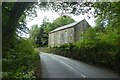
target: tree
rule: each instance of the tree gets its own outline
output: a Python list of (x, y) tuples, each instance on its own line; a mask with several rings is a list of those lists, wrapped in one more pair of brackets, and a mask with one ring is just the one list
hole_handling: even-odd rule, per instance
[(36, 44), (39, 46), (37, 47), (45, 46), (48, 42), (48, 35), (45, 31), (45, 28), (44, 27), (40, 27), (39, 30), (39, 35), (37, 37)]
[(37, 39), (37, 37), (39, 34), (39, 30), (38, 25), (33, 25), (30, 31), (29, 32), (30, 36), (29, 37), (35, 47), (35, 43)]
[(56, 28), (63, 26), (70, 23), (74, 22), (74, 20), (69, 16), (65, 16), (67, 15), (63, 16), (62, 16), (53, 21), (53, 23), (48, 22), (45, 20), (44, 20), (42, 25), (40, 25), (38, 37), (37, 35), (36, 45), (39, 47), (42, 46), (47, 46), (48, 42), (48, 36), (49, 32)]
[(60, 27), (66, 25), (70, 23), (75, 22), (74, 19), (73, 19), (69, 16), (66, 15), (62, 16), (53, 21), (53, 23), (52, 23), (54, 27), (52, 28), (54, 29), (58, 27)]
[(101, 16), (98, 16), (96, 20), (96, 24), (95, 29), (97, 31), (103, 31), (105, 27), (104, 21), (99, 17)]
[[(24, 15), (25, 15), (25, 11), (27, 8), (27, 10), (33, 7), (32, 5), (35, 3), (25, 3), (21, 2), (13, 3), (3, 2), (5, 3), (1, 3), (3, 4), (2, 9), (2, 13), (4, 14), (2, 20), (3, 18), (2, 22), (3, 20), (2, 27), (3, 25), (2, 32), (3, 30), (2, 34), (2, 38), (3, 40), (2, 44), (3, 48), (3, 52), (10, 50), (11, 47), (12, 49), (14, 42), (14, 41), (16, 34), (17, 28), (19, 23), (18, 22), (23, 14)], [(22, 20), (24, 19), (21, 20), (23, 24), (23, 22)]]
[[(17, 35), (18, 30), (20, 33), (21, 31), (25, 32), (29, 30), (26, 27), (26, 25), (25, 20), (27, 15), (32, 16), (30, 15), (35, 14), (35, 3), (29, 2), (18, 2), (12, 3), (4, 2), (2, 6), (2, 12), (3, 16), (2, 17), (3, 21), (2, 25), (3, 27), (2, 34), (3, 40), (2, 44), (3, 48), (2, 47), (3, 55), (3, 77), (8, 77), (17, 78), (21, 77), (19, 78), (33, 77), (34, 73), (33, 72), (35, 68), (36, 59), (37, 57), (32, 54), (36, 53), (30, 40), (26, 39), (26, 38), (24, 39)], [(48, 36), (48, 32), (53, 29), (52, 26), (53, 24), (49, 23), (51, 24), (46, 23), (45, 25), (44, 23), (45, 29), (42, 26), (40, 29), (40, 35), (38, 34), (39, 28), (35, 25), (36, 27), (33, 28), (33, 31), (30, 32), (32, 36), (30, 36), (31, 39), (36, 42), (36, 38), (42, 42), (42, 45), (44, 45), (49, 41), (47, 41)], [(59, 23), (61, 24), (56, 24), (60, 22), (56, 21), (54, 25), (55, 25), (54, 27), (55, 29), (57, 25), (61, 26), (67, 24), (69, 23), (67, 21), (65, 24)], [(71, 11), (75, 12), (75, 8)], [(40, 38), (38, 39), (37, 35), (39, 35)], [(43, 7), (45, 7), (45, 6), (42, 2)], [(51, 26), (51, 28), (47, 27), (50, 26)], [(62, 6), (63, 8), (65, 7), (63, 6)], [(56, 8), (59, 9), (59, 7)], [(18, 63), (19, 61), (19, 65)], [(54, 9), (55, 11), (55, 8)]]
[(75, 15), (78, 15), (83, 14), (84, 15), (86, 13), (90, 12), (91, 8), (93, 7), (93, 3), (91, 2), (82, 2), (78, 1), (72, 2), (56, 1), (55, 2), (51, 2), (45, 3), (47, 2), (41, 2), (41, 4), (39, 4), (40, 8), (44, 10), (50, 10), (54, 11), (58, 13), (62, 16), (66, 14), (71, 14), (71, 13)]
[(35, 62), (38, 61), (39, 63), (39, 58), (37, 54), (35, 53), (37, 53), (33, 47), (33, 44), (32, 46), (31, 41), (25, 38), (21, 38), (17, 33), (18, 31), (22, 32), (20, 31), (26, 32), (28, 29), (26, 27), (25, 19), (27, 14), (26, 11), (26, 10), (31, 8), (32, 10), (32, 5), (35, 3), (10, 3), (6, 2), (8, 3), (3, 3), (2, 10), (2, 15), (3, 13), (2, 20), (3, 18), (2, 27), (3, 31), (2, 32), (2, 48), (3, 56), (2, 54), (3, 67), (2, 76), (3, 74), (3, 79), (6, 78), (35, 78), (34, 74), (35, 75), (34, 71), (36, 67), (37, 63)]
[[(24, 30), (25, 28), (24, 24), (22, 24), (23, 26), (20, 26), (23, 28), (18, 27), (19, 25), (19, 24), (21, 25), (21, 23), (19, 23), (18, 23), (20, 18), (23, 17), (23, 14), (25, 18), (27, 14), (28, 15), (34, 14), (35, 10), (36, 3), (30, 2), (22, 2), (8, 3), (4, 3), (6, 2), (2, 3), (3, 5), (2, 9), (3, 11), (1, 12), (5, 13), (4, 17), (2, 18), (4, 22), (2, 25), (5, 27), (2, 28), (3, 34), (2, 33), (3, 37), (3, 40), (4, 38), (3, 45), (3, 51), (6, 51), (10, 49), (11, 48), (14, 41), (13, 40), (16, 34), (17, 28), (19, 28), (19, 29), (24, 31), (25, 32)], [(59, 1), (55, 2), (41, 2), (40, 4), (36, 4), (40, 6), (40, 9), (44, 10), (47, 9), (45, 10), (52, 9), (50, 10), (58, 12), (62, 11), (62, 15), (64, 15), (65, 12), (65, 14), (68, 13), (72, 13), (76, 15), (83, 14), (90, 11), (93, 3), (87, 2), (89, 3), (73, 2), (64, 2)], [(21, 20), (22, 23), (24, 23), (24, 22), (25, 21)], [(86, 8), (85, 8), (83, 7), (87, 6)], [(87, 8), (88, 7), (89, 5), (89, 8)]]
[(120, 9), (120, 5), (119, 7), (120, 3), (120, 2), (105, 2), (97, 3), (97, 1), (94, 5), (95, 11), (96, 14), (102, 17), (101, 18), (103, 21), (104, 19), (108, 20), (109, 25), (112, 25), (114, 27), (120, 25), (119, 21), (120, 23), (120, 21), (119, 17), (120, 19), (120, 11), (119, 13)]

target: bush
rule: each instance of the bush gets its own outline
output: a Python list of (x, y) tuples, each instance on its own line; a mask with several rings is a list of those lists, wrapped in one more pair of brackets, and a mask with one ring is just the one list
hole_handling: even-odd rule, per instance
[(120, 72), (120, 63), (119, 65), (120, 59), (120, 35), (118, 34), (118, 30), (116, 29), (107, 30), (107, 29), (102, 32), (95, 32), (95, 30), (91, 28), (87, 30), (83, 35), (83, 39), (82, 39), (79, 41), (73, 44), (73, 43), (61, 45), (60, 47), (52, 49), (53, 51), (53, 53), (64, 56), (75, 59), (83, 61), (94, 64), (105, 67), (109, 68), (117, 72)]
[(15, 48), (10, 50), (9, 52), (6, 52), (6, 56), (2, 59), (3, 63), (2, 61), (3, 65), (2, 63), (3, 74), (2, 72), (3, 78), (19, 78), (21, 78), (19, 79), (26, 78), (36, 78), (35, 72), (36, 66), (39, 62), (40, 61), (38, 53), (37, 53), (31, 44), (32, 43), (28, 40), (22, 39), (18, 41), (19, 43), (15, 45)]

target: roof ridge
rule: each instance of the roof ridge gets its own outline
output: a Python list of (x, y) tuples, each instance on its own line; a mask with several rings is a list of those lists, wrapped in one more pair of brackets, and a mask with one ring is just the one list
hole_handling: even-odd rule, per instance
[(77, 24), (84, 20), (87, 20), (85, 19), (84, 19), (80, 21), (76, 21), (65, 25), (57, 28), (51, 31), (50, 32), (50, 33), (58, 31), (64, 29), (72, 27)]

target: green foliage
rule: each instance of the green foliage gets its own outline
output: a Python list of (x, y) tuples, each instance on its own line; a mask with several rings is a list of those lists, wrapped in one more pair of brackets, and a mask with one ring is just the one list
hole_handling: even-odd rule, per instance
[(46, 46), (48, 43), (48, 34), (47, 25), (50, 23), (44, 23), (44, 25), (43, 23), (39, 29), (41, 29), (39, 31), (39, 35), (37, 37), (36, 44), (39, 46)]
[(96, 8), (96, 12), (98, 15), (96, 16), (101, 16), (102, 20), (106, 19), (107, 20), (108, 20), (109, 25), (112, 25), (112, 27), (119, 27), (120, 23), (119, 24), (120, 20), (119, 17), (120, 19), (120, 12), (119, 14), (120, 8), (119, 4), (120, 6), (120, 2), (105, 2), (97, 3), (97, 1), (94, 5), (95, 10)]
[(63, 16), (62, 16), (53, 21), (53, 23), (52, 23), (54, 27), (52, 28), (54, 29), (65, 25), (70, 23), (75, 22), (70, 16), (65, 16), (67, 15)]
[(37, 47), (47, 46), (48, 42), (48, 36), (49, 32), (56, 28), (60, 27), (67, 24), (74, 22), (74, 20), (69, 16), (62, 16), (53, 21), (53, 23), (51, 23), (45, 20), (44, 18), (43, 22), (42, 26), (41, 24), (39, 28), (35, 28), (35, 26), (33, 26), (33, 27), (30, 31), (30, 39), (32, 39), (33, 43), (36, 44)]
[(101, 36), (101, 40), (99, 41), (108, 43), (110, 44), (113, 45), (118, 45), (119, 39), (119, 30), (118, 30), (114, 28), (110, 28), (112, 29), (107, 29), (106, 34), (104, 34)]
[(95, 22), (96, 22), (96, 25), (95, 30), (99, 31), (103, 31), (106, 25), (104, 24), (103, 19), (99, 16), (98, 16)]
[(16, 45), (15, 50), (15, 51), (19, 53), (20, 51), (20, 53), (24, 53), (35, 54), (35, 51), (33, 46), (30, 40), (28, 40), (22, 39), (17, 42), (20, 43)]
[[(94, 3), (95, 14), (97, 17), (96, 23), (96, 27), (95, 28), (91, 28), (87, 29), (82, 35), (79, 35), (83, 37), (80, 40), (74, 44), (73, 45), (71, 50), (71, 46), (70, 48), (69, 44), (65, 44), (59, 47), (54, 48), (52, 49), (51, 47), (51, 51), (56, 54), (60, 55), (65, 56), (79, 60), (94, 64), (109, 68), (115, 71), (120, 73), (120, 63), (119, 65), (120, 59), (120, 25), (120, 2), (104, 2), (96, 3), (98, 2)], [(107, 22), (107, 26), (106, 24)]]
[(59, 1), (57, 2), (47, 2), (49, 3), (45, 2), (42, 2), (39, 4), (40, 8), (44, 10), (48, 10), (53, 11), (53, 10), (61, 15), (69, 14), (80, 15), (82, 14), (83, 16), (85, 13), (89, 13), (92, 7), (93, 7), (93, 3), (91, 2), (76, 2), (78, 1), (71, 2), (67, 1), (69, 2)]
[(69, 44), (64, 44), (57, 48), (66, 49), (72, 50), (73, 46), (74, 47), (76, 46), (72, 43), (67, 43)]
[[(105, 67), (107, 67), (116, 71), (116, 72), (120, 72), (120, 63), (119, 65), (120, 59), (120, 25), (120, 2), (103, 2), (97, 3), (97, 2), (93, 5), (95, 10), (95, 15), (97, 16), (96, 25), (96, 27), (94, 28), (90, 28), (87, 30), (81, 35), (82, 37), (79, 41), (74, 44), (65, 44), (59, 47), (50, 48), (50, 51), (56, 54), (60, 55), (65, 56), (79, 60), (94, 64), (99, 65)], [(56, 20), (55, 22), (58, 24), (55, 24), (59, 26), (60, 22)], [(76, 8), (73, 8), (73, 13), (77, 12), (76, 11)], [(86, 2), (85, 4), (87, 4)], [(81, 12), (82, 14), (82, 11)], [(53, 25), (54, 27), (54, 24)]]
[[(2, 49), (3, 53), (6, 52), (12, 48), (14, 44), (16, 39), (18, 36), (17, 32), (18, 33), (21, 33), (22, 31), (25, 32), (28, 30), (25, 25), (26, 25), (25, 20), (27, 14), (25, 13), (30, 12), (29, 10), (34, 3), (22, 3), (16, 2), (18, 3), (12, 2), (3, 2), (2, 5), (2, 37), (3, 35), (2, 39), (3, 37), (2, 46), (3, 48)], [(27, 12), (25, 11), (28, 10)]]
[(33, 25), (31, 30), (29, 32), (30, 36), (29, 39), (33, 42), (31, 43), (35, 46), (33, 47), (36, 47), (35, 43), (38, 35), (39, 35), (39, 30), (38, 25)]
[[(14, 3), (10, 2), (12, 3), (5, 3), (5, 2), (1, 5), (3, 5), (2, 9), (2, 13), (5, 13), (3, 14), (2, 15), (2, 20), (3, 18), (2, 22), (2, 26), (6, 26), (5, 25), (5, 23), (6, 25), (9, 18), (9, 16), (8, 16), (10, 12), (10, 11), (12, 8)], [(4, 28), (5, 27), (3, 27), (3, 28)]]
[(39, 62), (39, 58), (38, 55), (32, 46), (31, 42), (28, 40), (23, 39), (19, 40), (14, 49), (11, 49), (11, 51), (6, 53), (7, 54), (2, 60), (3, 62), (2, 67), (3, 71), (2, 75), (3, 73), (3, 78), (21, 78), (19, 79), (26, 78), (36, 78), (35, 73), (36, 66)]
[[(109, 27), (107, 28), (103, 31), (99, 31), (94, 28), (90, 28), (85, 31), (81, 36), (83, 36), (83, 38), (79, 40), (79, 41), (75, 43), (65, 44), (59, 47), (57, 47), (53, 49), (51, 47), (51, 51), (56, 54), (72, 58), (83, 61), (94, 64), (105, 67), (109, 68), (117, 72), (120, 72), (120, 67), (119, 63), (120, 57), (120, 36), (119, 29), (117, 28)], [(115, 65), (117, 66), (114, 66)]]
[[(11, 78), (15, 79), (15, 78), (23, 80), (21, 79), (26, 78), (36, 78), (35, 72), (36, 66), (39, 62), (39, 56), (34, 48), (32, 43), (31, 40), (27, 39), (24, 39), (19, 36), (18, 37), (18, 33), (24, 32), (27, 33), (28, 29), (26, 28), (26, 24), (25, 20), (27, 15), (28, 15), (27, 13), (31, 12), (32, 15), (33, 8), (32, 9), (34, 3), (22, 3), (16, 2), (18, 3), (7, 2), (3, 2), (2, 5), (2, 32), (2, 40), (3, 38), (2, 45), (2, 54), (3, 52), (2, 59), (2, 78)], [(33, 13), (34, 15), (35, 13), (35, 12)]]

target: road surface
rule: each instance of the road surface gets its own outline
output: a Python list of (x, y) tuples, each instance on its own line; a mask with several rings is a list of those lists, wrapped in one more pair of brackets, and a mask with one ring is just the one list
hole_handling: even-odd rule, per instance
[(108, 70), (99, 68), (85, 63), (78, 61), (68, 58), (52, 54), (51, 54), (44, 53), (40, 54), (41, 59), (42, 71), (42, 78), (118, 78), (118, 75), (109, 71)]

